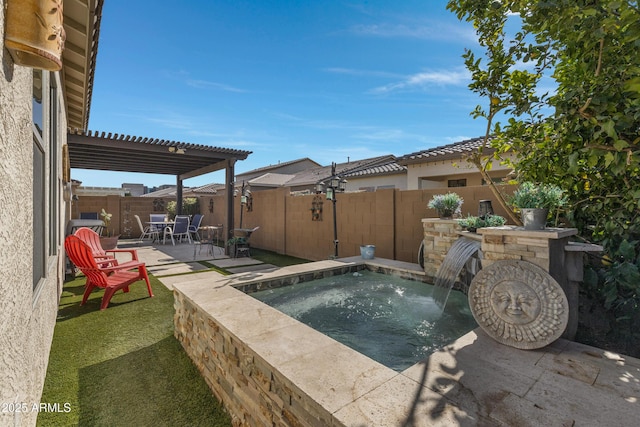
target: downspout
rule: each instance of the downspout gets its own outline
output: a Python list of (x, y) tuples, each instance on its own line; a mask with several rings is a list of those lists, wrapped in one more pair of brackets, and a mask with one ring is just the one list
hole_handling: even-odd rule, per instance
[(232, 159), (227, 160), (227, 165), (225, 169), (226, 175), (225, 179), (227, 211), (226, 220), (226, 230), (227, 234), (224, 240), (226, 256), (229, 255), (229, 248), (225, 243), (233, 236), (234, 222), (234, 177), (235, 175), (234, 170), (235, 160)]

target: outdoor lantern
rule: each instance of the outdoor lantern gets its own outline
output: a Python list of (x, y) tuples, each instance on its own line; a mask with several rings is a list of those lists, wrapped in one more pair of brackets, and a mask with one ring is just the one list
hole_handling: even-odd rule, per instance
[(339, 181), (338, 187), (338, 191), (343, 192), (346, 190), (346, 186), (347, 182), (345, 179), (343, 179)]
[(335, 200), (334, 189), (333, 187), (328, 187), (326, 190), (326, 199), (329, 200)]
[(334, 175), (334, 176), (331, 177), (329, 186), (334, 189), (340, 188), (339, 187), (340, 180), (339, 177)]
[(325, 186), (324, 182), (318, 182), (315, 186), (315, 192), (318, 193), (318, 194), (323, 192), (324, 190), (324, 186)]
[(246, 204), (247, 202), (247, 197), (246, 195), (242, 195), (241, 198), (241, 204)]

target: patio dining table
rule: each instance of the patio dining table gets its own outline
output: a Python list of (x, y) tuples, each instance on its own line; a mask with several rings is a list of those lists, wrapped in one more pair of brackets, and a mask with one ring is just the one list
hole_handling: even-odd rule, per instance
[[(166, 220), (168, 221), (147, 221), (146, 224), (148, 224), (151, 228), (155, 228), (158, 230), (157, 241), (161, 241), (160, 240), (160, 232), (164, 232), (165, 228), (168, 227), (172, 227), (175, 223), (175, 221), (170, 221)], [(155, 236), (152, 242), (156, 242), (156, 240)]]

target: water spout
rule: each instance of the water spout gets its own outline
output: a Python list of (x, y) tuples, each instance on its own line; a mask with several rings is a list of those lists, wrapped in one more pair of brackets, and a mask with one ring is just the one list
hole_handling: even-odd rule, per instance
[(433, 293), (433, 299), (440, 308), (444, 311), (449, 294), (465, 264), (481, 247), (481, 242), (476, 240), (469, 239), (464, 236), (455, 241), (447, 253), (443, 261), (436, 274)]

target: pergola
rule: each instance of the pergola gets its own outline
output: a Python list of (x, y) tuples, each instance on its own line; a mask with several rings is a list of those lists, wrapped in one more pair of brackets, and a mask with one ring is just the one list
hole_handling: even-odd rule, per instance
[(182, 202), (183, 180), (219, 170), (225, 169), (225, 181), (227, 208), (227, 219), (226, 230), (230, 234), (234, 227), (234, 206), (233, 202), (234, 192), (234, 168), (236, 161), (246, 159), (251, 152), (189, 143), (111, 133), (74, 130), (69, 129), (67, 137), (69, 168), (171, 175), (176, 176), (178, 213), (182, 212)]

